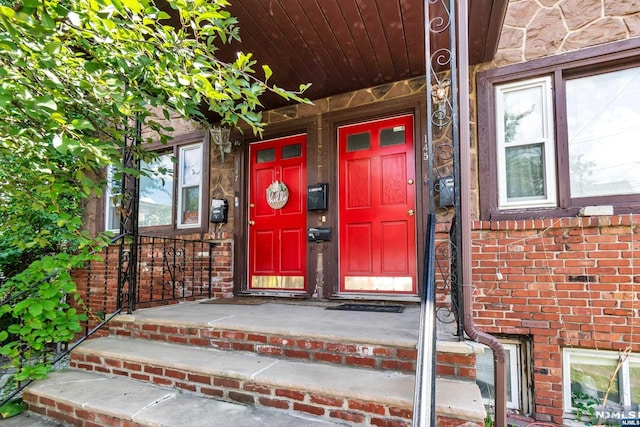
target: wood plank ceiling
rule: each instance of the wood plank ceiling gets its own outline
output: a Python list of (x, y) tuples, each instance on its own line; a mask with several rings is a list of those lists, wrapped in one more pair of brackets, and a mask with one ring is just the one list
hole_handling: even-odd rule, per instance
[[(233, 0), (229, 10), (239, 21), (242, 42), (223, 47), (220, 51), (221, 59), (231, 60), (237, 51), (252, 52), (259, 64), (268, 64), (273, 70), (273, 82), (282, 87), (294, 89), (301, 83), (313, 83), (305, 96), (315, 99), (423, 75), (425, 74), (424, 0)], [(470, 63), (475, 64), (490, 60), (495, 52), (508, 0), (472, 0), (470, 7), (469, 39), (470, 43)], [(274, 96), (264, 99), (266, 109), (281, 107), (287, 103)], [(436, 10), (441, 0), (429, 0), (431, 15), (442, 12)], [(435, 39), (431, 42), (437, 44), (444, 41)]]

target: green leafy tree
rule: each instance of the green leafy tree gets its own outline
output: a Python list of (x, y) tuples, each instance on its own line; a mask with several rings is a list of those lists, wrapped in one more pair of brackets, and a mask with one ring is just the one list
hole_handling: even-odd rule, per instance
[[(272, 72), (267, 65), (257, 66), (250, 53), (239, 53), (233, 62), (223, 62), (217, 56), (219, 46), (239, 38), (238, 22), (225, 8), (227, 0), (162, 0), (163, 10), (152, 0), (0, 0), (0, 273), (0, 314), (10, 319), (8, 327), (0, 330), (0, 353), (13, 359), (20, 379), (41, 377), (47, 370), (41, 366), (29, 367), (17, 361), (20, 354), (29, 356), (49, 343), (67, 340), (78, 330), (81, 317), (69, 304), (59, 302), (76, 290), (69, 271), (85, 262), (108, 241), (104, 236), (91, 236), (83, 228), (81, 216), (88, 199), (101, 194), (105, 183), (101, 177), (106, 166), (111, 165), (121, 172), (128, 172), (121, 163), (120, 149), (126, 137), (132, 137), (132, 121), (135, 117), (156, 132), (160, 140), (166, 141), (171, 131), (170, 117), (178, 116), (206, 123), (204, 110), (217, 115), (223, 124), (234, 126), (243, 123), (258, 134), (262, 129), (260, 96), (269, 91), (296, 102), (309, 102), (301, 96), (307, 85), (288, 91), (268, 83)], [(26, 297), (9, 304), (6, 299), (17, 294)], [(150, 156), (141, 150), (136, 156), (148, 160)]]

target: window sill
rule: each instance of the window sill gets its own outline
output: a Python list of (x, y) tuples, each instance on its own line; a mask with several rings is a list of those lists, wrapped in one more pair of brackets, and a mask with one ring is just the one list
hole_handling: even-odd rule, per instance
[[(537, 219), (548, 218), (559, 218), (576, 217), (581, 216), (579, 211), (587, 205), (568, 208), (535, 208), (521, 209), (495, 210), (491, 211), (487, 214), (481, 215), (482, 220), (497, 221)], [(606, 216), (614, 216), (638, 213), (640, 210), (640, 204), (628, 204), (613, 204), (613, 215)], [(583, 216), (587, 218), (591, 216)]]

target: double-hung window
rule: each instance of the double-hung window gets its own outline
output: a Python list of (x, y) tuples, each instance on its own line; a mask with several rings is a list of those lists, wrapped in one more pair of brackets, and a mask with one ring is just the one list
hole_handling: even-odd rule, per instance
[[(140, 161), (139, 198), (138, 226), (143, 230), (172, 234), (192, 231), (206, 227), (206, 203), (208, 175), (208, 141), (203, 137), (196, 139), (192, 138), (182, 138), (171, 146), (157, 146), (153, 160)], [(105, 199), (105, 229), (116, 231), (119, 227), (119, 196), (121, 184), (114, 175), (112, 170), (108, 170), (108, 186)]]
[(583, 206), (598, 205), (612, 205), (616, 214), (630, 212), (640, 206), (640, 78), (640, 41), (620, 42), (610, 46), (586, 49), (572, 54), (544, 58), (480, 73), (478, 81), (478, 111), (481, 215), (486, 219), (515, 217), (576, 215)]
[(499, 209), (537, 206), (543, 207), (556, 205), (555, 169), (555, 148), (552, 107), (551, 78), (547, 76), (516, 83), (501, 85), (496, 88), (497, 162), (498, 167)]

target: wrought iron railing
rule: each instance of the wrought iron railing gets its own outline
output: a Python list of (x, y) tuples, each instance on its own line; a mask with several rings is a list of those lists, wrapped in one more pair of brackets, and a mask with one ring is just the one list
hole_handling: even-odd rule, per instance
[[(68, 299), (78, 312), (85, 314), (87, 319), (82, 322), (83, 332), (76, 336), (73, 342), (49, 343), (37, 357), (37, 361), (54, 366), (67, 357), (70, 352), (88, 338), (97, 333), (113, 318), (123, 312), (131, 312), (137, 307), (149, 307), (173, 303), (183, 300), (212, 298), (212, 265), (216, 243), (212, 242), (161, 237), (138, 236), (135, 256), (132, 258), (129, 248), (133, 246), (126, 240), (132, 237), (119, 236), (100, 254), (102, 259), (88, 262), (83, 269), (74, 270), (74, 278), (80, 300), (76, 301), (68, 295)], [(21, 293), (2, 301), (2, 305), (7, 304), (16, 304), (36, 293), (40, 285), (56, 275), (51, 275)], [(0, 394), (0, 406), (14, 399), (31, 381), (22, 381), (10, 393)], [(122, 281), (123, 271), (136, 271), (135, 280)], [(136, 259), (137, 268), (130, 268), (131, 259)], [(25, 365), (35, 360), (24, 360)], [(129, 288), (132, 283), (136, 284), (136, 288)], [(124, 293), (127, 297), (121, 298)]]
[(466, 95), (459, 93), (458, 57), (457, 55), (456, 4), (455, 0), (424, 0), (426, 22), (425, 35), (427, 59), (427, 77), (428, 115), (427, 138), (424, 151), (428, 162), (431, 212), (436, 214), (436, 247), (435, 251), (437, 292), (438, 296), (437, 317), (441, 324), (451, 324), (453, 333), (463, 338), (463, 311), (461, 294), (460, 247), (461, 238), (460, 227), (455, 227), (454, 218), (460, 218), (460, 131), (459, 102), (467, 101)]
[[(177, 239), (175, 238), (138, 236), (137, 251), (138, 270), (135, 290), (118, 289), (121, 294), (127, 292), (134, 296), (132, 304), (127, 308), (132, 311), (137, 307), (149, 306), (172, 302), (178, 300), (189, 300), (212, 297), (211, 274), (213, 255), (215, 243), (203, 241)], [(131, 262), (130, 252), (125, 251), (119, 265), (120, 271), (128, 268), (127, 263)]]
[[(172, 303), (181, 300), (212, 298), (212, 265), (216, 243), (200, 240), (189, 240), (165, 237), (149, 236), (138, 236), (137, 244), (133, 245), (127, 241), (130, 237), (123, 238), (119, 245), (106, 248), (103, 254), (104, 262), (89, 262), (85, 269), (77, 272), (78, 292), (82, 295), (86, 305), (94, 316), (94, 322), (90, 322), (86, 329), (90, 329), (96, 321), (117, 310), (132, 312), (137, 308), (148, 307)], [(134, 271), (135, 277), (122, 278)], [(136, 253), (130, 252), (133, 246)], [(133, 269), (132, 262), (137, 264)]]

